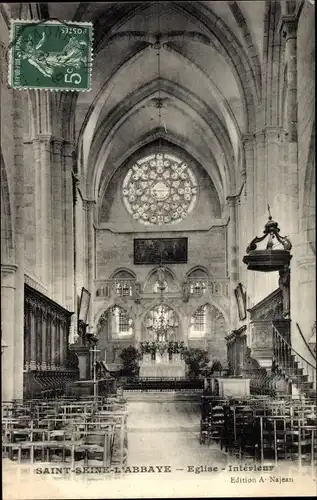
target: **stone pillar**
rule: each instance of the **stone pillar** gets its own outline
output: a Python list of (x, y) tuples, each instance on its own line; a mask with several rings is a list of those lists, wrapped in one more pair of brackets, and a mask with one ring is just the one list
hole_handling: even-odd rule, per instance
[(40, 142), (38, 138), (33, 139), (34, 160), (35, 166), (34, 187), (35, 185), (34, 194), (35, 216), (36, 225), (35, 223), (36, 235), (35, 234), (36, 242), (36, 275), (42, 280), (43, 257), (42, 234), (42, 220), (41, 199), (42, 201), (41, 191), (42, 181), (43, 183), (41, 168), (41, 161)]
[(1, 331), (2, 335), (1, 340), (5, 347), (1, 355), (2, 373), (2, 401), (8, 401), (14, 398), (14, 377), (13, 379), (15, 325), (14, 319), (15, 313), (15, 275), (17, 266), (10, 264), (1, 264)]
[(299, 244), (299, 219), (300, 215), (299, 206), (299, 186), (298, 163), (298, 119), (297, 114), (298, 110), (297, 95), (297, 22), (298, 20), (297, 13), (282, 16), (280, 24), (282, 33), (285, 40), (285, 57), (287, 64), (287, 121), (286, 125), (287, 131), (287, 160), (285, 176), (285, 187), (286, 195), (285, 202), (286, 222), (287, 226), (282, 229), (289, 237), (293, 245), (292, 253), (293, 257), (291, 264), (291, 307), (292, 327), (291, 337), (293, 345), (297, 344), (304, 356), (303, 345), (301, 344), (300, 335), (296, 326), (296, 322), (300, 323), (304, 315), (303, 310), (307, 311), (307, 304), (301, 309), (301, 300), (299, 300), (299, 289), (304, 290), (301, 286), (301, 263), (299, 258), (301, 251)]
[(237, 223), (237, 206), (240, 202), (239, 196), (228, 196), (227, 199), (229, 207), (230, 218), (227, 230), (228, 230), (228, 236), (227, 240), (228, 250), (228, 268), (230, 280), (230, 330), (236, 329), (238, 320), (237, 309), (234, 291), (238, 283), (238, 262), (237, 258), (238, 254), (238, 246)]
[(91, 294), (91, 297), (87, 321), (89, 325), (89, 328), (93, 330), (95, 326), (94, 323), (94, 293), (95, 265), (95, 230), (94, 226), (95, 210), (95, 206), (96, 204), (94, 200), (86, 200), (85, 203), (87, 208), (86, 211), (87, 242), (87, 255), (88, 277), (88, 289)]
[(74, 212), (73, 214), (74, 208), (73, 173), (73, 161), (74, 143), (65, 141), (63, 150), (64, 170), (63, 174), (64, 182), (64, 201), (63, 201), (65, 210), (64, 237), (65, 246), (64, 259), (64, 280), (65, 288), (64, 292), (65, 298), (65, 308), (73, 313), (75, 310), (74, 279)]
[(64, 278), (63, 273), (64, 268), (63, 257), (64, 240), (63, 235), (64, 220), (63, 215), (63, 203), (62, 188), (63, 176), (62, 153), (63, 142), (62, 139), (53, 138), (53, 160), (51, 176), (52, 174), (52, 195), (53, 199), (52, 210), (53, 234), (53, 297), (56, 302), (62, 305), (64, 297), (63, 290), (63, 282)]
[(14, 193), (15, 215), (15, 263), (17, 267), (15, 275), (15, 298), (14, 302), (15, 306), (14, 314), (11, 319), (14, 324), (14, 360), (11, 371), (14, 382), (13, 388), (14, 392), (13, 397), (19, 399), (23, 399), (23, 377), (24, 355), (24, 264), (25, 254), (24, 237), (25, 227), (24, 196), (24, 169), (23, 146), (23, 137), (22, 100), (20, 92), (14, 92), (13, 97), (14, 108), (13, 117), (14, 122), (13, 131), (14, 165)]
[(141, 329), (142, 328), (141, 319), (139, 315), (136, 315), (134, 321), (134, 334), (135, 342), (138, 343), (142, 340)]
[(253, 301), (254, 293), (254, 273), (248, 272), (245, 265), (242, 262), (243, 256), (250, 241), (254, 238), (255, 230), (254, 218), (255, 206), (255, 191), (254, 193), (255, 169), (254, 138), (253, 134), (249, 134), (242, 137), (244, 152), (245, 176), (245, 183), (244, 192), (242, 195), (244, 199), (241, 203), (241, 209), (243, 206), (243, 211), (240, 212), (240, 254), (240, 258), (239, 262), (242, 273), (241, 281), (247, 289), (247, 295), (251, 301)]
[(263, 226), (266, 220), (267, 210), (267, 175), (266, 162), (265, 139), (265, 134), (263, 130), (256, 133), (255, 136), (256, 161), (254, 170), (255, 172), (254, 181), (255, 201), (254, 205), (255, 223), (255, 228)]
[(295, 290), (293, 285), (292, 276), (293, 274), (291, 270), (291, 294), (296, 297), (291, 301), (292, 321), (292, 344), (296, 351), (311, 363), (316, 364), (316, 362), (312, 357), (302, 338), (296, 325), (297, 322), (307, 342), (311, 339), (313, 326), (316, 319), (316, 290), (315, 286), (316, 282), (316, 256), (312, 254), (297, 258), (297, 274), (298, 278)]
[[(282, 199), (281, 195), (284, 189), (283, 180), (283, 175), (281, 175), (280, 160), (280, 152), (279, 148), (281, 131), (280, 127), (266, 127), (265, 131), (266, 147), (266, 161), (268, 178), (267, 181), (267, 202), (270, 207), (273, 217), (278, 218), (280, 213), (283, 209)], [(269, 273), (265, 273), (264, 280), (265, 278), (265, 295), (268, 295), (276, 289), (278, 285), (278, 272), (271, 272)]]
[(53, 199), (53, 206), (55, 202), (55, 192), (51, 190), (51, 135), (46, 135), (42, 134), (39, 136), (40, 156), (40, 165), (41, 185), (40, 202), (42, 222), (40, 229), (41, 233), (41, 253), (43, 260), (42, 259), (41, 279), (51, 294), (52, 289), (52, 237), (51, 230), (52, 216), (51, 209), (52, 201)]

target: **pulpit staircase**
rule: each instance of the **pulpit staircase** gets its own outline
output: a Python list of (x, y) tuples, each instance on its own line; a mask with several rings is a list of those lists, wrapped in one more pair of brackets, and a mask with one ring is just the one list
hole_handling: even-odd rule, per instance
[[(272, 372), (278, 376), (283, 378), (299, 391), (299, 393), (307, 397), (316, 397), (316, 362), (315, 365), (307, 360), (297, 352), (285, 338), (276, 325), (272, 324), (273, 342), (273, 361)], [(312, 357), (316, 360), (316, 356), (307, 344), (303, 336), (303, 339)]]

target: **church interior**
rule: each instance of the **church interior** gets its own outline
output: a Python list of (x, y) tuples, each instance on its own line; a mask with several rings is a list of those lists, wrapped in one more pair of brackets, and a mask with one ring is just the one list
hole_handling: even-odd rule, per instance
[[(218, 467), (235, 459), (269, 463), (286, 462), (315, 474), (317, 450), (316, 388), (315, 105), (315, 44), (314, 1), (304, 0), (42, 3), (0, 4), (1, 104), (1, 297), (2, 453), (6, 461), (60, 467), (90, 466), (125, 469), (136, 463), (150, 468), (159, 455), (162, 463), (180, 465), (211, 463)], [(8, 85), (11, 19), (93, 23), (91, 90), (86, 92), (35, 89), (17, 90)]]

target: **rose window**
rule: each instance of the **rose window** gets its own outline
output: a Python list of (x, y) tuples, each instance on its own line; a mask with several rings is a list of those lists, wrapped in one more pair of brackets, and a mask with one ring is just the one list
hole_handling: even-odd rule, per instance
[(146, 157), (138, 161), (129, 170), (124, 180), (122, 192), (125, 206), (134, 219), (146, 225), (155, 224), (170, 224), (178, 222), (186, 217), (190, 213), (194, 206), (197, 198), (198, 188), (197, 182), (194, 174), (187, 164), (175, 156), (163, 153), (157, 153)]

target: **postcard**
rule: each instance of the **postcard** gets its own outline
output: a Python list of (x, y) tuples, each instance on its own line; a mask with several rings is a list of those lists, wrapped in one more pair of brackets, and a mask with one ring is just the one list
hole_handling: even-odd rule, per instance
[(1, 271), (2, 467), (4, 500), (25, 500), (262, 497), (315, 496), (316, 490), (317, 425), (316, 398), (315, 94), (314, 0), (276, 0), (232, 1), (0, 3), (1, 127)]

